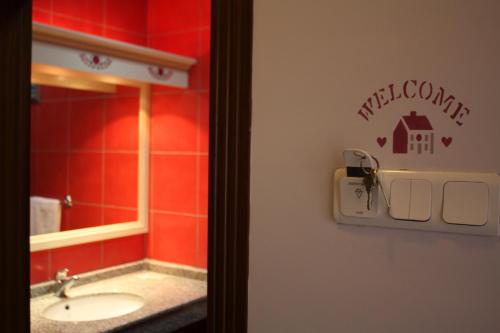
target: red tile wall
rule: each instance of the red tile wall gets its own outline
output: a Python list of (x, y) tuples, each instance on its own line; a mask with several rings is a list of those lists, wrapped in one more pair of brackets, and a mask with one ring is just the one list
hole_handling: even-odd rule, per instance
[(207, 209), (208, 187), (208, 104), (210, 49), (210, 0), (148, 0), (148, 47), (189, 56), (196, 58), (198, 62), (191, 70), (189, 88), (182, 90), (157, 86), (153, 87), (152, 99), (151, 144), (151, 192), (150, 231), (148, 237), (148, 257), (155, 259), (203, 268), (207, 268)]
[[(103, 36), (114, 39), (194, 57), (199, 61), (190, 71), (190, 85), (188, 89), (178, 89), (153, 86), (151, 131), (150, 230), (148, 234), (31, 253), (31, 283), (52, 279), (57, 268), (68, 267), (73, 274), (145, 258), (149, 258), (203, 268), (207, 267), (207, 210), (208, 186), (208, 113), (210, 46), (210, 0), (129, 0), (125, 2), (120, 0), (33, 0), (33, 20), (39, 22)], [(107, 106), (105, 141), (110, 148), (122, 149), (138, 139), (134, 137), (118, 136), (121, 125), (114, 120), (114, 109), (117, 113), (127, 101), (112, 101)], [(102, 213), (104, 225), (130, 216), (130, 212), (120, 210), (115, 212), (108, 209)], [(51, 161), (33, 156), (33, 162), (49, 169), (53, 163), (58, 163), (65, 157), (55, 154)], [(65, 128), (60, 122), (59, 107), (47, 112), (47, 116), (52, 117), (54, 130)], [(116, 164), (125, 165), (129, 162), (118, 156), (108, 155), (104, 164), (111, 166)], [(62, 145), (60, 141), (50, 139), (38, 130), (37, 135), (50, 146)], [(119, 191), (118, 182), (115, 187), (111, 186), (103, 191), (102, 198), (114, 198), (113, 191)], [(76, 140), (80, 140), (87, 127), (83, 122), (82, 127), (72, 134)], [(91, 217), (97, 212), (90, 210), (81, 213)], [(52, 185), (56, 191), (64, 186), (56, 182)], [(95, 139), (85, 143), (90, 146), (99, 140)], [(61, 92), (53, 91), (54, 97), (60, 97)], [(111, 167), (103, 171), (111, 173)], [(125, 173), (134, 168), (125, 168)], [(36, 171), (32, 169), (32, 177)]]
[(52, 25), (60, 27), (110, 38), (140, 45), (147, 45), (147, 1), (141, 0), (33, 0), (33, 21)]
[(54, 279), (56, 271), (63, 268), (68, 268), (71, 274), (76, 274), (134, 261), (140, 260), (145, 258), (145, 235), (137, 235), (127, 237), (96, 242), (36, 252), (31, 252), (31, 284)]

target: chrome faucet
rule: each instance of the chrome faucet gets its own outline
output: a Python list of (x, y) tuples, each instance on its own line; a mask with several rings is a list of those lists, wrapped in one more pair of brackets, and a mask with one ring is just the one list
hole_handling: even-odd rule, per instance
[(69, 269), (65, 268), (57, 271), (56, 275), (55, 294), (57, 297), (66, 298), (68, 297), (66, 293), (73, 285), (79, 278), (77, 275), (75, 275), (68, 277), (67, 274), (69, 271)]

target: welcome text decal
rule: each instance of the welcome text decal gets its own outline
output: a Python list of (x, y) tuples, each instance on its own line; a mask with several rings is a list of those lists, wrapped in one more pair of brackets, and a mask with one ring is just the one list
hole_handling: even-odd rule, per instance
[(459, 126), (463, 126), (463, 117), (470, 114), (470, 109), (465, 106), (452, 95), (446, 92), (444, 88), (440, 87), (436, 88), (432, 83), (427, 81), (408, 80), (400, 84), (391, 83), (386, 87), (379, 89), (371, 95), (361, 107), (358, 113), (363, 119), (369, 121), (370, 117), (375, 115), (376, 111), (382, 109), (382, 107), (402, 98), (407, 99), (414, 99), (416, 98), (429, 101), (440, 108), (445, 113), (449, 114), (449, 117)]
[[(454, 96), (446, 91), (443, 87), (434, 85), (430, 81), (407, 80), (400, 84), (392, 83), (385, 87), (379, 89), (372, 94), (362, 105), (357, 114), (368, 122), (380, 110), (391, 103), (400, 99), (413, 100), (418, 99), (428, 101), (438, 108), (444, 113), (458, 126), (462, 126), (466, 117), (471, 113), (470, 109), (461, 102)], [(409, 153), (424, 154), (422, 153), (434, 154), (435, 150), (435, 129), (426, 115), (420, 114), (413, 109), (406, 111), (395, 126), (393, 132), (392, 151), (396, 154), (405, 154)], [(444, 147), (449, 147), (453, 140), (451, 136), (443, 136), (439, 139)], [(375, 139), (381, 148), (384, 147), (387, 141), (387, 137), (379, 137)]]

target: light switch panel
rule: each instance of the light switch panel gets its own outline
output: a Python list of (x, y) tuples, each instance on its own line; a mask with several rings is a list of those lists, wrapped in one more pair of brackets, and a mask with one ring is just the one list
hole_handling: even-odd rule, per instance
[[(347, 177), (347, 172), (345, 168), (336, 169), (334, 180), (333, 210), (335, 219), (338, 223), (356, 225), (420, 230), (424, 231), (445, 232), (491, 236), (499, 236), (500, 204), (500, 176), (494, 173), (477, 173), (455, 172), (397, 170), (379, 170), (377, 174), (380, 183), (370, 210), (366, 210), (366, 193), (363, 189), (362, 178)], [(389, 201), (389, 206), (385, 198)]]
[(479, 226), (483, 225), (487, 222), (488, 214), (489, 191), (487, 184), (482, 182), (453, 181), (445, 183), (443, 193), (443, 220), (448, 223), (453, 224), (470, 225)]

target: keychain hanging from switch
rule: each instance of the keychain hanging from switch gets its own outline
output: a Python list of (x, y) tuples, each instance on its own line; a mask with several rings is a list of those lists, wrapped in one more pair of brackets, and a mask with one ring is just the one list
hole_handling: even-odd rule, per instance
[[(366, 170), (371, 169), (378, 169), (378, 161), (366, 151), (359, 149), (347, 149), (343, 151), (344, 162), (346, 167), (347, 177), (366, 177)], [(365, 171), (362, 171), (364, 167)]]
[[(381, 181), (380, 180), (379, 175), (380, 163), (376, 157), (361, 149), (346, 149), (343, 153), (344, 160), (346, 165), (346, 169), (347, 177), (358, 177), (363, 178), (363, 186), (366, 193), (366, 210), (372, 210), (373, 198), (374, 194), (373, 191), (377, 191), (379, 187), (384, 197), (388, 209), (391, 206), (388, 200)], [(358, 196), (359, 198), (359, 189), (357, 189)]]

